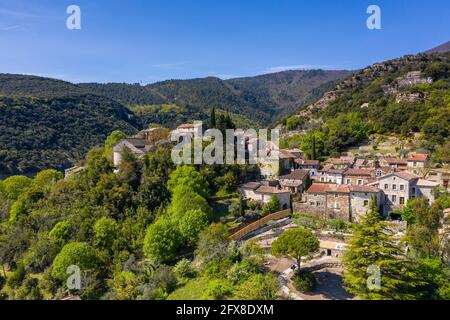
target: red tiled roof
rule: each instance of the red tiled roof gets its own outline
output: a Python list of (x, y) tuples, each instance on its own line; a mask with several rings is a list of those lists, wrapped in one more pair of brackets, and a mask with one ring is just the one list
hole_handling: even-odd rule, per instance
[(378, 191), (380, 190), (376, 187), (370, 186), (365, 185), (367, 186), (350, 186), (350, 191), (353, 192), (374, 193), (380, 192)]
[(340, 185), (321, 183), (315, 183), (305, 192), (310, 193), (347, 193), (351, 192), (349, 186), (345, 185)]
[(280, 176), (279, 179), (292, 180), (302, 180), (308, 175), (308, 171), (306, 170), (294, 170), (288, 175)]
[(392, 164), (400, 164), (405, 165), (407, 164), (407, 160), (398, 158), (386, 158), (384, 159), (387, 163)]
[(371, 170), (363, 169), (349, 169), (345, 171), (345, 175), (356, 176), (371, 176)]
[(416, 154), (414, 155), (410, 155), (412, 156), (408, 157), (407, 161), (424, 162), (426, 162), (428, 160), (429, 156), (428, 154)]
[(241, 185), (240, 188), (244, 189), (255, 190), (261, 186), (261, 183), (259, 182), (248, 182), (248, 183)]

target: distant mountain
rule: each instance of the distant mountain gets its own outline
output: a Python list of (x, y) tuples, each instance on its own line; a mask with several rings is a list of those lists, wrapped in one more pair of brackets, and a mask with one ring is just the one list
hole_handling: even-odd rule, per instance
[[(118, 83), (102, 84), (93, 83), (79, 84), (79, 86), (93, 93), (107, 96), (124, 104), (131, 108), (136, 105), (149, 105), (154, 106), (154, 115), (147, 113), (147, 122), (161, 123), (161, 116), (157, 107), (165, 104), (176, 105), (186, 111), (176, 114), (184, 119), (190, 118), (189, 115), (196, 114), (201, 117), (201, 115), (209, 115), (209, 110), (213, 108), (224, 110), (234, 114), (241, 115), (263, 125), (270, 124), (280, 117), (299, 107), (311, 102), (318, 98), (337, 81), (350, 74), (350, 71), (296, 70), (253, 77), (224, 80), (214, 77), (186, 80), (170, 80), (144, 86)], [(173, 120), (166, 123), (174, 126)]]
[(350, 73), (346, 71), (314, 71), (291, 71), (248, 78), (225, 80), (211, 77), (201, 79), (165, 81), (145, 86), (119, 83), (103, 84), (74, 84), (59, 80), (26, 75), (0, 74), (0, 176), (19, 173), (29, 174), (47, 168), (61, 169), (70, 165), (82, 158), (89, 149), (104, 142), (108, 134), (114, 130), (122, 130), (129, 135), (154, 123), (172, 127), (184, 122), (195, 120), (207, 120), (212, 107), (216, 107), (217, 113), (230, 112), (234, 122), (240, 126), (252, 126), (267, 125), (273, 122), (277, 117), (318, 98), (339, 79)]
[(424, 53), (426, 53), (430, 54), (435, 53), (442, 53), (449, 52), (450, 50), (450, 41), (447, 42), (439, 46), (429, 50)]

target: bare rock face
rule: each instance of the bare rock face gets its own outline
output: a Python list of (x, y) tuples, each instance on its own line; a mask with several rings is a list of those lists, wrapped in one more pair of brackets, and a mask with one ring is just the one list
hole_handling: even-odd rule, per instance
[(396, 103), (398, 104), (404, 102), (418, 102), (423, 101), (426, 99), (426, 95), (423, 93), (420, 92), (416, 93), (401, 93), (397, 94), (396, 99)]
[(422, 77), (421, 75), (421, 71), (414, 71), (407, 73), (405, 76), (397, 78), (397, 81), (399, 88), (410, 87), (421, 84), (430, 84), (433, 82), (432, 78), (428, 77)]
[(407, 88), (411, 88), (417, 85), (424, 84), (431, 84), (433, 81), (433, 79), (429, 77), (422, 77), (421, 71), (411, 71), (401, 77), (399, 77), (390, 85), (383, 88), (384, 93), (392, 95), (397, 94), (399, 90)]

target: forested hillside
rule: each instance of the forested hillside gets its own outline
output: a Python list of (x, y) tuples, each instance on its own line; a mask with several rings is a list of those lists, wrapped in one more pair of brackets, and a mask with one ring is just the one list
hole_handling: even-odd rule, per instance
[(32, 174), (42, 169), (51, 168), (59, 169), (66, 167), (83, 158), (87, 150), (105, 139), (108, 134), (115, 130), (131, 133), (153, 125), (161, 125), (172, 128), (180, 124), (197, 120), (207, 120), (213, 107), (220, 113), (228, 112), (235, 123), (241, 127), (256, 127), (269, 124), (279, 116), (287, 113), (295, 107), (317, 99), (334, 81), (348, 73), (344, 71), (319, 71), (293, 71), (248, 78), (224, 81), (217, 78), (166, 81), (146, 86), (135, 84), (73, 84), (63, 81), (40, 77), (24, 75), (0, 74), (0, 177), (16, 173)]
[[(291, 130), (307, 130), (307, 135), (298, 138), (301, 146), (304, 150), (309, 150), (310, 156), (315, 153), (318, 157), (344, 151), (347, 148), (363, 141), (373, 134), (395, 134), (407, 137), (420, 132), (421, 147), (430, 151), (440, 153), (449, 147), (450, 121), (450, 52), (441, 54), (409, 56), (373, 65), (358, 72), (338, 84), (333, 90), (326, 93), (323, 98), (305, 108), (301, 109), (296, 115), (285, 120), (284, 124)], [(317, 150), (311, 151), (313, 139)]]
[(103, 97), (90, 95), (79, 95), (50, 98), (12, 98), (0, 97), (0, 176), (18, 173), (32, 174), (46, 168), (55, 168), (60, 169), (82, 159), (90, 148), (103, 142), (107, 136), (114, 130), (119, 130), (131, 134), (137, 131), (138, 126), (134, 115), (126, 108), (114, 101)]
[[(208, 115), (210, 109), (215, 108), (244, 116), (263, 125), (269, 125), (278, 118), (301, 106), (305, 105), (317, 99), (338, 80), (351, 73), (344, 71), (335, 71), (312, 70), (308, 71), (289, 71), (253, 77), (224, 80), (212, 77), (188, 80), (169, 80), (145, 86), (124, 84), (80, 84), (80, 86), (91, 92), (107, 96), (131, 107), (135, 105), (147, 105), (160, 106), (164, 104), (175, 105), (185, 110), (179, 114), (186, 118), (195, 114), (200, 115)], [(158, 122), (159, 118), (155, 111), (154, 119), (149, 118), (149, 122)]]

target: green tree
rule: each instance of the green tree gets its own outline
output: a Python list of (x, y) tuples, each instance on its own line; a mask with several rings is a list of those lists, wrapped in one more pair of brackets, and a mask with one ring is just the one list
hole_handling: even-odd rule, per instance
[(252, 276), (247, 280), (237, 287), (234, 297), (238, 300), (275, 300), (280, 286), (277, 279), (274, 275), (270, 274), (265, 275), (257, 274)]
[(24, 176), (12, 176), (2, 181), (2, 190), (0, 190), (5, 195), (7, 199), (14, 200), (15, 200), (31, 185), (32, 181), (33, 180), (29, 178)]
[(126, 138), (128, 136), (119, 130), (115, 130), (108, 136), (105, 142), (105, 149), (111, 151), (113, 147), (119, 143), (122, 140)]
[(194, 191), (190, 186), (180, 185), (173, 190), (172, 199), (170, 204), (167, 210), (168, 213), (175, 216), (179, 219), (189, 210), (194, 210), (198, 209), (205, 213), (209, 216), (212, 212), (212, 210), (208, 203), (206, 199), (199, 194)]
[(408, 226), (407, 233), (407, 239), (415, 256), (422, 257), (427, 257), (431, 258), (440, 256), (440, 243), (439, 230), (441, 226), (441, 220), (443, 216), (443, 212), (438, 203), (429, 206), (427, 199), (419, 198), (421, 199), (414, 199), (411, 203), (409, 208), (414, 214), (414, 222)]
[(78, 242), (74, 242), (68, 244), (64, 246), (60, 253), (58, 254), (53, 262), (52, 267), (51, 273), (52, 277), (60, 281), (64, 282), (68, 277), (67, 270), (69, 266), (74, 265), (79, 267), (82, 272), (85, 271), (96, 268), (99, 264), (99, 260), (94, 249), (86, 243)]
[(194, 167), (190, 166), (179, 166), (170, 174), (170, 178), (167, 184), (170, 191), (174, 193), (176, 188), (180, 186), (189, 187), (196, 193), (200, 195), (205, 198), (207, 198), (209, 193), (208, 183), (207, 182), (203, 175), (200, 174)]
[(118, 235), (118, 225), (115, 220), (111, 218), (103, 217), (98, 220), (94, 225), (94, 238), (96, 244), (103, 248), (111, 248), (114, 241)]
[(215, 108), (212, 108), (210, 118), (210, 128), (216, 128), (216, 117)]
[(179, 232), (177, 224), (171, 220), (165, 217), (164, 217), (157, 220), (147, 228), (143, 250), (146, 257), (165, 263), (173, 261), (181, 244), (181, 236)]
[[(398, 240), (393, 238), (393, 234), (386, 222), (380, 220), (377, 208), (376, 201), (372, 201), (371, 207), (368, 213), (356, 227), (353, 238), (346, 251), (343, 260), (345, 270), (344, 275), (344, 285), (349, 292), (364, 299), (409, 299), (414, 298), (414, 294), (411, 289), (416, 285), (410, 263), (405, 258), (404, 250), (398, 242)], [(380, 284), (379, 288), (367, 285), (371, 280), (370, 276), (376, 276), (376, 267), (380, 269)]]
[(281, 209), (281, 205), (279, 200), (277, 196), (273, 195), (272, 195), (270, 199), (269, 203), (263, 206), (263, 212), (266, 213), (273, 213), (278, 211)]
[(294, 130), (299, 128), (302, 122), (300, 118), (295, 116), (291, 117), (286, 120), (286, 128), (289, 130)]
[(203, 230), (208, 226), (208, 214), (198, 209), (196, 210), (189, 210), (183, 215), (179, 221), (179, 228), (181, 235), (188, 245), (195, 245), (198, 239), (199, 233)]
[(64, 220), (66, 221), (61, 221), (57, 223), (49, 233), (49, 238), (56, 244), (60, 246), (64, 246), (70, 239), (72, 235), (72, 224), (68, 221)]
[(138, 286), (139, 288), (139, 280), (137, 276), (131, 272), (123, 271), (116, 274), (113, 278), (108, 281), (108, 285), (112, 291), (112, 298), (116, 300), (135, 300), (139, 293)]
[(276, 256), (281, 256), (288, 255), (297, 260), (298, 267), (298, 271), (301, 266), (301, 259), (303, 256), (307, 256), (316, 252), (319, 248), (319, 241), (315, 235), (307, 229), (303, 228), (297, 228), (295, 229), (287, 230), (279, 237), (273, 242), (271, 250), (272, 254)]
[(196, 255), (203, 263), (207, 263), (213, 260), (220, 259), (226, 256), (227, 249), (228, 245), (228, 230), (225, 225), (221, 224), (212, 224), (209, 226), (200, 233), (198, 242), (197, 243)]

